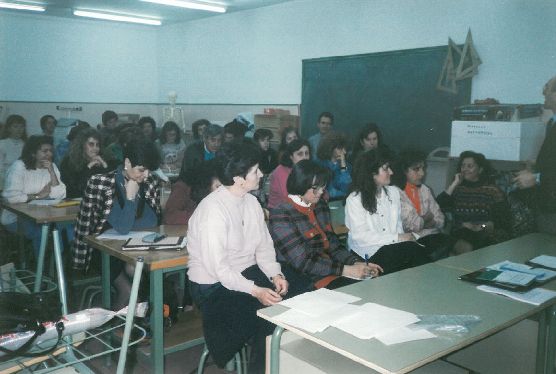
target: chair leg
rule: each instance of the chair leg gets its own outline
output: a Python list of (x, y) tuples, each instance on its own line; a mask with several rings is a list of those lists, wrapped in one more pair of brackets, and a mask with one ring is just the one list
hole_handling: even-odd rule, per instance
[(203, 374), (205, 363), (207, 358), (209, 354), (208, 348), (205, 345), (200, 359), (197, 371), (197, 374)]
[(242, 358), (241, 351), (235, 354), (235, 361), (236, 373), (239, 374), (243, 374), (242, 365)]

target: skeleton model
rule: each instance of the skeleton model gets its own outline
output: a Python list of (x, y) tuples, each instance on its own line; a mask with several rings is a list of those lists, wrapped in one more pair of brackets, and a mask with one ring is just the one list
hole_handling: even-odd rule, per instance
[(176, 106), (177, 93), (174, 91), (169, 91), (168, 96), (170, 106), (163, 107), (163, 123), (166, 123), (168, 121), (172, 121), (176, 123), (183, 132), (186, 132), (184, 117), (183, 110)]

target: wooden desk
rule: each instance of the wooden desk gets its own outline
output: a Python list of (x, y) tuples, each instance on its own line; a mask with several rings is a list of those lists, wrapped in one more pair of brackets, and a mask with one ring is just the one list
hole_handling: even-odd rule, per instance
[[(11, 204), (6, 202), (1, 203), (2, 208), (7, 210), (17, 215), (19, 219), (27, 219), (42, 226), (41, 233), (41, 239), (38, 259), (37, 264), (34, 292), (39, 291), (43, 272), (45, 253), (51, 225), (55, 223), (73, 223), (76, 219), (79, 210), (79, 206), (73, 206), (60, 208), (56, 208), (52, 206), (41, 206), (24, 203)], [(54, 227), (52, 230), (52, 234), (54, 246), (54, 252), (58, 276), (64, 278), (63, 272), (60, 274), (63, 269), (63, 263), (61, 257), (61, 242), (58, 230)], [(64, 287), (59, 286), (63, 314), (67, 314), (67, 299), (65, 287), (65, 282), (63, 282)]]
[(321, 333), (312, 334), (278, 321), (273, 317), (288, 309), (279, 305), (259, 310), (258, 315), (278, 326), (272, 336), (270, 361), (271, 373), (279, 373), (278, 365), (281, 333), (286, 329), (381, 373), (406, 373), (495, 333), (547, 308), (549, 305), (535, 306), (514, 301), (482, 292), (476, 289), (475, 285), (457, 280), (464, 271), (435, 264), (428, 264), (420, 267), (409, 269), (342, 288), (340, 291), (363, 298), (359, 303), (372, 302), (418, 314), (467, 314), (478, 315), (482, 322), (473, 327), (471, 331), (463, 336), (455, 336), (451, 339), (432, 339), (385, 346), (376, 339), (361, 340), (331, 326)]
[[(110, 309), (110, 255), (130, 264), (135, 264), (138, 257), (142, 257), (145, 265), (150, 273), (150, 296), (152, 308), (150, 316), (152, 333), (151, 348), (151, 356), (154, 373), (164, 373), (164, 355), (196, 345), (204, 342), (204, 338), (200, 337), (169, 349), (164, 349), (163, 322), (163, 273), (186, 269), (188, 261), (188, 254), (186, 249), (179, 251), (121, 251), (124, 240), (100, 240), (93, 236), (84, 238), (88, 245), (102, 252), (102, 273), (103, 303), (106, 308)], [(171, 236), (180, 236), (187, 234), (187, 226), (172, 226), (166, 225), (151, 230)]]

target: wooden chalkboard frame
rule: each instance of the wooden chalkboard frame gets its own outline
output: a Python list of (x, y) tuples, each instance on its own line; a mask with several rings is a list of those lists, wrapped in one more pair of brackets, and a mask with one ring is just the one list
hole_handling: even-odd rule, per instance
[(441, 146), (449, 146), (453, 109), (458, 106), (469, 104), (471, 95), (471, 78), (457, 82), (458, 93), (454, 94), (438, 90), (436, 86), (448, 49), (448, 45), (432, 47), (344, 56), (307, 59), (302, 61), (302, 83), (301, 126), (302, 136), (308, 137), (317, 131), (316, 126), (318, 115), (324, 111), (331, 111), (335, 117), (334, 129), (355, 137), (359, 128), (369, 122), (376, 122), (383, 132), (385, 144), (397, 151), (406, 147), (417, 147), (427, 152)]

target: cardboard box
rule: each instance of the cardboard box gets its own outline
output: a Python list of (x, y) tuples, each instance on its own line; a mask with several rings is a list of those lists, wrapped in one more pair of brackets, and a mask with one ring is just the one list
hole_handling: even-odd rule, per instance
[(542, 144), (544, 138), (546, 126), (541, 122), (502, 122), (498, 121), (494, 122), (484, 121), (453, 121), (452, 126), (451, 145), (450, 156), (457, 158), (462, 151), (470, 150), (484, 154), (487, 159), (513, 161), (522, 161), (535, 160)]

